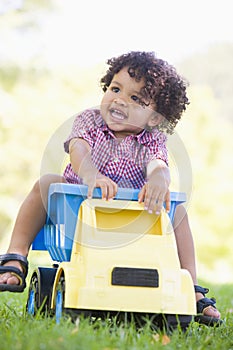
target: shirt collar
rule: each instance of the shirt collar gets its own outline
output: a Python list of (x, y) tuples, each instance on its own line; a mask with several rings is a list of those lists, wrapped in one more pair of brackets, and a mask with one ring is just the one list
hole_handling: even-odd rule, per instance
[[(142, 144), (146, 144), (151, 142), (154, 138), (155, 134), (157, 136), (159, 132), (157, 129), (153, 130), (154, 131), (149, 131), (145, 129), (140, 132), (141, 133), (134, 135), (130, 135), (126, 137), (130, 139), (135, 139), (138, 143)], [(114, 134), (109, 128), (102, 118), (101, 114), (100, 116), (99, 114), (100, 118), (97, 118), (96, 123), (99, 128), (106, 134), (109, 135), (111, 135), (112, 138), (116, 138)]]

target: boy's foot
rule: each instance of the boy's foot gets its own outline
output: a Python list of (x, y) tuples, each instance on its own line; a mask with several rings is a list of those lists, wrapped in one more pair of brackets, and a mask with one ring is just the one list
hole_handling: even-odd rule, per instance
[(197, 314), (198, 315), (194, 316), (194, 320), (200, 324), (203, 324), (209, 326), (220, 326), (223, 322), (220, 318), (220, 312), (216, 309), (215, 305), (216, 301), (214, 298), (210, 298), (210, 299), (204, 296), (209, 292), (209, 289), (196, 285), (194, 285), (196, 296)]
[(28, 269), (28, 263), (27, 258), (19, 254), (12, 254), (7, 254), (0, 256), (0, 291), (22, 292), (26, 286), (26, 282), (25, 280), (27, 275)]
[[(0, 284), (5, 284), (18, 285), (20, 282), (18, 278), (10, 272), (4, 272), (6, 273), (0, 274)], [(20, 264), (14, 261), (10, 261), (10, 262), (4, 264), (4, 266), (16, 267), (17, 268), (22, 272), (22, 268)]]
[[(203, 315), (215, 318), (220, 319), (221, 314), (220, 313), (216, 308), (217, 307), (215, 307), (211, 305), (208, 306), (203, 308), (202, 313)], [(196, 301), (199, 302), (200, 302), (200, 300), (204, 299), (204, 295), (202, 293), (198, 292), (196, 292)], [(212, 300), (211, 298), (210, 300)]]

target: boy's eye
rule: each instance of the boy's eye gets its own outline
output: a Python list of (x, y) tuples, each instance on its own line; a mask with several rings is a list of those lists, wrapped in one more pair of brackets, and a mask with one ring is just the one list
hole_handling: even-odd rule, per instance
[(115, 92), (113, 93), (118, 93), (120, 91), (119, 87), (113, 87), (115, 86), (111, 87), (111, 91)]
[(131, 97), (133, 101), (134, 101), (144, 108), (145, 108), (146, 104), (142, 99), (135, 95), (134, 95), (132, 96)]
[(131, 98), (132, 100), (139, 103), (140, 100), (138, 96), (134, 95), (132, 95)]

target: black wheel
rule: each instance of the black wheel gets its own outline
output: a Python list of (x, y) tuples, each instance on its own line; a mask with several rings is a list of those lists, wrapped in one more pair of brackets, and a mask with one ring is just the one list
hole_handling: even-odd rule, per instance
[(60, 277), (56, 286), (55, 299), (55, 313), (56, 323), (58, 323), (59, 324), (64, 310), (64, 306), (65, 290), (65, 278), (63, 272)]
[(172, 331), (176, 329), (180, 329), (184, 332), (188, 329), (189, 325), (192, 320), (192, 316), (190, 315), (180, 315), (166, 314), (168, 315), (164, 315), (163, 321), (164, 319), (163, 325), (167, 330), (168, 331)]
[(37, 268), (33, 273), (30, 282), (27, 303), (26, 309), (29, 314), (35, 316), (38, 311), (43, 314), (49, 314), (50, 312), (51, 299), (54, 279), (56, 274), (56, 268)]

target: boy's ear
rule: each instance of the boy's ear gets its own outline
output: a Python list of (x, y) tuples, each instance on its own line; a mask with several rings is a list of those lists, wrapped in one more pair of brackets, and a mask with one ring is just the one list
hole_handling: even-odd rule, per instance
[(148, 125), (151, 129), (152, 128), (161, 123), (164, 119), (164, 117), (159, 113), (155, 112), (151, 117), (149, 121), (148, 120)]

